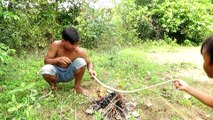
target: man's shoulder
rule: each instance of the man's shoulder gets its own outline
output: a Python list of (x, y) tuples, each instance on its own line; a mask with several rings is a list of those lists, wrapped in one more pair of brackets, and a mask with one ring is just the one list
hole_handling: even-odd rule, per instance
[(87, 50), (81, 47), (77, 47), (76, 51), (79, 53), (85, 53), (86, 51)]
[(77, 49), (79, 51), (88, 51), (86, 49), (78, 46)]
[(52, 43), (54, 44), (61, 44), (62, 41), (61, 40), (57, 40)]
[(52, 46), (60, 46), (61, 44), (61, 40), (56, 40), (58, 41), (54, 41), (52, 44)]

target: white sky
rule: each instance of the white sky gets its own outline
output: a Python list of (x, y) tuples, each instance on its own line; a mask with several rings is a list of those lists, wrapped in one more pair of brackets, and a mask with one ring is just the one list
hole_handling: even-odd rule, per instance
[[(97, 9), (104, 8), (111, 8), (120, 3), (122, 0), (84, 0), (90, 4), (90, 7)], [(69, 2), (65, 2), (61, 5), (65, 7), (66, 8), (70, 8), (68, 7), (72, 6)], [(7, 6), (9, 2), (9, 0), (2, 0), (3, 5)], [(53, 0), (48, 0), (46, 1), (50, 2)], [(78, 1), (80, 2), (81, 0)], [(93, 2), (96, 1), (98, 2)], [(79, 0), (75, 0), (77, 1)]]
[(111, 8), (120, 3), (122, 1), (120, 0), (99, 0), (96, 2), (91, 1), (93, 0), (85, 0), (90, 3), (90, 6), (96, 9), (103, 8)]

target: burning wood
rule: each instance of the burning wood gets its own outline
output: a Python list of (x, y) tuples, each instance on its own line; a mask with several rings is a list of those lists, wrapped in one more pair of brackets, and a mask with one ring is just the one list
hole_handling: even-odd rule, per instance
[(114, 120), (121, 120), (128, 119), (128, 112), (130, 112), (130, 108), (132, 110), (129, 105), (124, 102), (121, 94), (116, 92), (112, 92), (107, 95), (99, 100), (93, 101), (93, 103), (86, 111), (87, 114), (92, 114), (96, 111), (99, 111), (102, 115), (102, 119), (109, 118), (107, 119)]

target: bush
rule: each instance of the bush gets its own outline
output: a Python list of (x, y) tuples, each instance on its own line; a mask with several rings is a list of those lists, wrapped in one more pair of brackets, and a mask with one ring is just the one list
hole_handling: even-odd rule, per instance
[(89, 7), (89, 5), (85, 3), (84, 9), (81, 13), (76, 19), (78, 25), (76, 26), (80, 34), (81, 38), (81, 45), (84, 47), (88, 48), (97, 47), (100, 42), (104, 42), (105, 39), (102, 38), (103, 34), (107, 34), (109, 38), (110, 37), (112, 32), (109, 32), (113, 29), (111, 21), (111, 10), (109, 9), (96, 9)]
[(147, 38), (151, 38), (153, 35), (152, 26), (150, 21), (151, 21), (145, 14), (147, 11), (147, 7), (143, 8), (144, 7), (138, 7), (134, 2), (134, 0), (123, 0), (121, 3), (112, 8), (108, 9), (94, 9), (88, 6), (85, 8), (77, 18), (78, 23), (77, 27), (80, 33), (81, 37), (81, 41), (83, 46), (89, 48), (100, 46), (103, 47), (106, 45), (109, 47), (117, 45), (129, 45), (138, 42), (138, 37), (142, 39)]
[(0, 69), (1, 67), (0, 72), (0, 76), (2, 76), (5, 72), (5, 65), (6, 65), (12, 61), (12, 57), (11, 56), (15, 54), (16, 51), (14, 49), (10, 49), (9, 47), (4, 44), (0, 43)]
[[(1, 5), (1, 1), (0, 4), (1, 8), (0, 9), (0, 20), (1, 18), (0, 25), (0, 41), (10, 47), (16, 49), (18, 53), (20, 53), (25, 50), (35, 50), (35, 49), (47, 47), (53, 40), (57, 39), (61, 39), (61, 32), (64, 27), (69, 25), (78, 24), (74, 21), (76, 16), (78, 16), (79, 10), (77, 3), (75, 5), (73, 1), (69, 3), (73, 5), (69, 8), (69, 9), (62, 6), (59, 6), (64, 2), (62, 1), (56, 1), (52, 2), (35, 0), (36, 1), (27, 2), (24, 0), (15, 0), (13, 1), (9, 1), (9, 6), (5, 6)], [(4, 13), (13, 13), (21, 19), (9, 19), (7, 16), (1, 17), (1, 10), (4, 10)]]
[(210, 1), (206, 0), (201, 0), (197, 1), (191, 0), (175, 0), (171, 1), (167, 0), (160, 4), (158, 4), (158, 0), (157, 0), (153, 3), (155, 4), (150, 4), (151, 11), (147, 14), (152, 18), (152, 23), (155, 28), (155, 32), (160, 36), (157, 36), (161, 38), (165, 35), (167, 35), (173, 39), (177, 39), (178, 44), (179, 43), (183, 43), (186, 39), (191, 41), (192, 43), (199, 44), (206, 36), (212, 32), (211, 28), (213, 24), (213, 6)]

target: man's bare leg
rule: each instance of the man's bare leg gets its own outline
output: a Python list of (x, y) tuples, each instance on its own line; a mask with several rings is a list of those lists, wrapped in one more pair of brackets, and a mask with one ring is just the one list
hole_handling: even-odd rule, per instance
[(82, 79), (83, 75), (85, 71), (86, 66), (83, 66), (83, 67), (75, 71), (75, 83), (74, 88), (76, 92), (77, 93), (78, 93), (82, 94), (86, 92), (87, 91), (82, 89), (84, 88), (81, 88), (80, 83)]
[(51, 87), (51, 89), (56, 90), (58, 90), (56, 78), (56, 76), (48, 75), (49, 74), (44, 74), (43, 77), (49, 84)]

